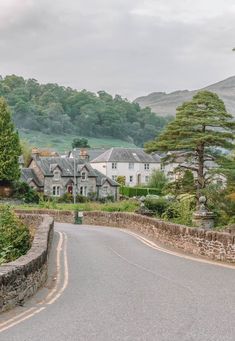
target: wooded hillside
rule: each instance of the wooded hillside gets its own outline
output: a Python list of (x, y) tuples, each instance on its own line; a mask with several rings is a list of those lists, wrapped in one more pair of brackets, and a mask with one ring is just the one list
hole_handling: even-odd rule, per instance
[(134, 143), (141, 147), (143, 143), (154, 138), (163, 128), (169, 119), (158, 116), (148, 108), (141, 109), (138, 103), (132, 103), (118, 95), (114, 97), (104, 91), (100, 91), (96, 94), (85, 90), (79, 91), (54, 84), (39, 84), (37, 80), (33, 79), (26, 80), (22, 77), (11, 75), (4, 78), (0, 77), (0, 95), (6, 99), (13, 113), (13, 118), (17, 128), (33, 130), (49, 134), (59, 134), (61, 135), (71, 133), (89, 137), (110, 137), (117, 138)]

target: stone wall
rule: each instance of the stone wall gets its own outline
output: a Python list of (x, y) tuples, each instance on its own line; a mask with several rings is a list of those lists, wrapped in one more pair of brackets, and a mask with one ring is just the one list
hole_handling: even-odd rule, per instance
[(35, 229), (34, 237), (31, 249), (29, 251), (26, 255), (22, 256), (13, 262), (0, 266), (0, 313), (23, 303), (28, 298), (34, 294), (45, 282), (47, 278), (48, 257), (53, 237), (53, 224), (54, 226), (53, 218), (45, 215), (40, 217), (21, 213), (20, 218), (26, 223), (31, 223), (31, 228)]
[(227, 232), (208, 231), (201, 229), (188, 227), (167, 222), (131, 213), (85, 212), (84, 212), (83, 224), (90, 225), (112, 226), (114, 227), (125, 228), (142, 234), (151, 239), (169, 246), (197, 256), (206, 256), (206, 257), (214, 260), (230, 262), (235, 262), (235, 234)]
[(30, 210), (20, 209), (16, 209), (15, 212), (20, 215), (21, 214), (43, 215), (45, 214), (50, 216), (53, 217), (53, 218), (55, 222), (68, 223), (75, 223), (76, 212), (74, 211), (67, 211), (48, 209), (38, 209)]

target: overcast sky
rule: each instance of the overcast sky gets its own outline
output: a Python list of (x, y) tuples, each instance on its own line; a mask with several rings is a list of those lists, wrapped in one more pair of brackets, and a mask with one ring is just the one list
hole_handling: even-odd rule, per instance
[(235, 75), (235, 53), (231, 51), (235, 44), (235, 0), (66, 0), (0, 0), (0, 75), (15, 74), (37, 79), (41, 82), (53, 82), (79, 89), (85, 88), (92, 91), (105, 90), (113, 94), (117, 93), (131, 99), (155, 91), (173, 91), (179, 89), (196, 89), (231, 76)]

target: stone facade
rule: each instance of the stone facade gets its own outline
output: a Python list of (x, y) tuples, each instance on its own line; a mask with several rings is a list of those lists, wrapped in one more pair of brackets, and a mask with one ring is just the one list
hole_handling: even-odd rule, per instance
[[(31, 221), (31, 230), (34, 234), (34, 239), (31, 248), (27, 254), (14, 261), (1, 266), (0, 267), (0, 313), (23, 303), (28, 298), (34, 294), (45, 282), (47, 278), (48, 257), (53, 237), (53, 219), (48, 216), (39, 216), (27, 215), (22, 213), (18, 215), (25, 223)], [(35, 226), (38, 224), (39, 222), (39, 226)]]
[(111, 195), (116, 201), (119, 196), (119, 184), (98, 171), (92, 168), (89, 163), (84, 163), (84, 160), (74, 160), (69, 158), (55, 157), (34, 157), (31, 161), (28, 168), (23, 168), (22, 170), (21, 181), (29, 183), (28, 185), (41, 191), (48, 197), (58, 197), (62, 196), (66, 193), (74, 193), (84, 196), (91, 196), (94, 198), (101, 199)]

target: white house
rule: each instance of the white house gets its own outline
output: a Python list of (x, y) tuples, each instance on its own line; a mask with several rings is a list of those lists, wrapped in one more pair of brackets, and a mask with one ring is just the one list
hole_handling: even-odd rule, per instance
[(148, 183), (151, 174), (153, 170), (161, 170), (161, 160), (160, 156), (156, 154), (152, 155), (145, 153), (143, 149), (139, 148), (111, 148), (89, 162), (94, 169), (99, 171), (110, 178), (115, 181), (118, 176), (124, 176), (126, 185), (130, 186), (134, 186)]

